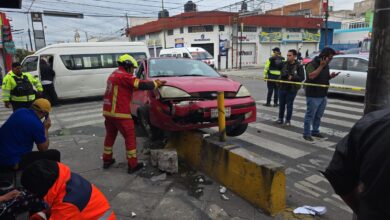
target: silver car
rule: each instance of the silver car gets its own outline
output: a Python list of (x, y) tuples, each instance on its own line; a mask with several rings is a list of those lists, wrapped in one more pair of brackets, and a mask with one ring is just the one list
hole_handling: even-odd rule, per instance
[[(341, 72), (338, 76), (334, 78), (330, 81), (330, 84), (335, 86), (352, 87), (359, 87), (364, 88), (366, 87), (366, 83), (368, 67), (368, 59), (369, 59), (368, 55), (350, 54), (345, 55), (340, 55), (334, 56), (332, 60), (329, 65), (330, 67), (330, 72)], [(331, 93), (341, 93), (346, 94), (364, 96), (366, 91), (356, 91), (349, 89), (344, 89), (330, 88), (329, 91)]]

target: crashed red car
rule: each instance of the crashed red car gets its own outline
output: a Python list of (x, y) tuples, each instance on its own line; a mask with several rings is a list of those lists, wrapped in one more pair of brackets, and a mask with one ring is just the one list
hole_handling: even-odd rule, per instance
[(200, 61), (188, 59), (162, 58), (151, 58), (141, 62), (136, 72), (136, 77), (142, 79), (148, 79), (152, 80), (159, 79), (167, 82), (163, 87), (153, 91), (144, 91), (138, 90), (134, 92), (131, 107), (132, 114), (148, 134), (150, 136), (162, 130), (169, 131), (178, 131), (198, 129), (218, 126), (217, 95), (217, 91), (224, 91), (225, 97), (225, 106), (227, 130), (227, 134), (231, 136), (237, 136), (243, 134), (247, 128), (248, 123), (256, 121), (256, 105), (248, 90), (244, 86), (239, 83), (221, 75), (206, 64)]

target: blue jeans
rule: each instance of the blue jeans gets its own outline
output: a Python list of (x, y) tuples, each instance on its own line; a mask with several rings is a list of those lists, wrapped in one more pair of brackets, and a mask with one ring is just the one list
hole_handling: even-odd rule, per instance
[[(270, 104), (271, 102), (272, 96), (274, 93), (274, 104), (278, 104), (278, 87), (277, 83), (273, 82), (267, 81), (267, 86), (268, 90), (267, 95), (267, 104)], [(272, 79), (276, 80), (279, 79), (279, 75), (269, 74), (268, 75), (268, 79)]]
[(283, 122), (284, 115), (286, 107), (287, 105), (287, 109), (286, 122), (290, 122), (292, 115), (293, 107), (293, 103), (295, 98), (297, 94), (297, 92), (295, 91), (279, 90), (279, 113), (279, 120)]
[[(307, 109), (304, 120), (304, 136), (310, 136), (314, 134), (318, 134), (322, 116), (323, 116), (326, 107), (327, 101), (327, 97), (313, 98), (315, 97), (306, 97), (307, 107)], [(311, 127), (312, 125), (312, 131), (311, 129), (310, 131)]]

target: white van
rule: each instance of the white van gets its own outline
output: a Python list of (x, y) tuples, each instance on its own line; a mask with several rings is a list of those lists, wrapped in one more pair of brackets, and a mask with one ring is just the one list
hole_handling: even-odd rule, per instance
[(188, 58), (202, 61), (209, 65), (209, 66), (214, 67), (214, 60), (213, 56), (204, 49), (200, 47), (181, 47), (183, 48), (178, 48), (162, 49), (159, 56), (162, 57), (169, 57)]
[(50, 45), (37, 51), (35, 54), (28, 56), (22, 61), (23, 71), (28, 72), (37, 77), (40, 77), (39, 68), (39, 59), (45, 59), (51, 66), (56, 74), (54, 82), (55, 88), (59, 99), (69, 99), (85, 97), (100, 96), (104, 94), (106, 87), (106, 81), (108, 77), (117, 67), (117, 61), (118, 57), (124, 54), (131, 54), (136, 60), (150, 58), (149, 52), (145, 44), (140, 42), (92, 42), (90, 43), (66, 43)]

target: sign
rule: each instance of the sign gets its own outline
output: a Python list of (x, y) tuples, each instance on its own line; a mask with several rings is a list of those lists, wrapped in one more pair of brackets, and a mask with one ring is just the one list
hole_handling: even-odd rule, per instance
[(305, 31), (303, 34), (303, 42), (320, 42), (320, 33), (314, 33)]
[(31, 17), (33, 22), (42, 22), (42, 13), (36, 12), (31, 12)]
[(261, 32), (260, 35), (260, 42), (263, 43), (278, 43), (282, 42), (282, 32)]
[(323, 11), (325, 14), (328, 10), (328, 0), (323, 0), (323, 4), (322, 2), (323, 6), (322, 4)]
[(34, 30), (34, 38), (36, 38), (43, 39), (44, 37), (44, 31), (42, 30)]
[(228, 41), (227, 39), (222, 40), (221, 38), (219, 41), (219, 52), (220, 56), (226, 56), (226, 54), (228, 50), (227, 46), (226, 48), (227, 45), (225, 45), (229, 42)]
[(13, 41), (8, 41), (10, 42), (4, 42), (4, 47), (7, 53), (10, 54), (16, 54), (16, 52), (15, 45)]
[(200, 39), (195, 39), (193, 40), (198, 42), (201, 41), (210, 41), (210, 38), (206, 38), (204, 34), (201, 34)]
[(162, 43), (160, 39), (148, 39), (147, 43), (148, 47), (151, 47), (156, 46), (161, 47), (162, 45)]
[(302, 33), (300, 32), (284, 32), (283, 35), (283, 42), (301, 42), (303, 41), (302, 37)]
[(175, 41), (175, 48), (180, 48), (184, 47), (184, 38), (176, 38)]

